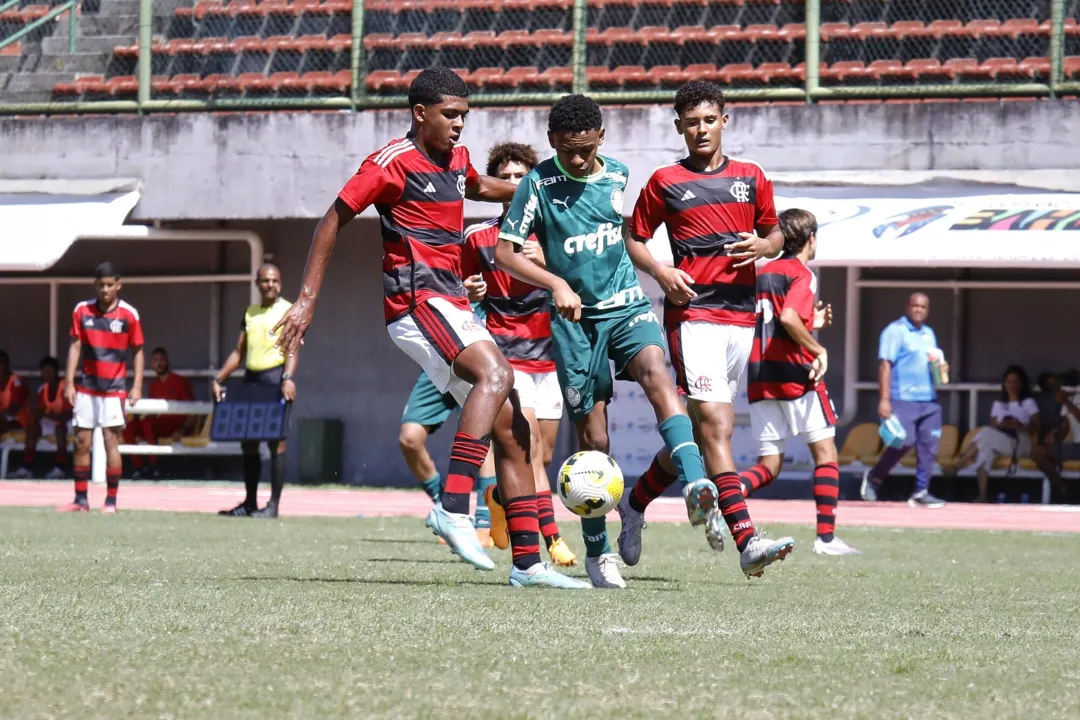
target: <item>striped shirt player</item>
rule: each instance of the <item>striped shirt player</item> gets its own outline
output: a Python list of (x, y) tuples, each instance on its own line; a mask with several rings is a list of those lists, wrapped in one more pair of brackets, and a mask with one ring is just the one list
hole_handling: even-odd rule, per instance
[(538, 420), (560, 420), (563, 414), (562, 395), (556, 374), (552, 352), (551, 323), (547, 291), (512, 277), (495, 265), (494, 254), (499, 238), (500, 217), (468, 227), (465, 232), (466, 249), (463, 258), (463, 270), (466, 277), (481, 273), (488, 288), (483, 304), (486, 311), (486, 326), (496, 345), (514, 369), (515, 380), (514, 384), (523, 407), (534, 408)]
[(455, 145), (444, 164), (438, 164), (422, 152), (411, 133), (369, 156), (337, 196), (357, 214), (373, 203), (380, 214), (383, 255), (384, 318), (393, 342), (421, 366), (441, 392), (450, 392), (462, 404), (471, 386), (451, 372), (454, 360), (468, 345), (491, 338), (482, 321), (473, 313), (462, 281), (463, 207), (466, 189), (480, 182), (465, 145)]
[(694, 169), (688, 158), (656, 170), (640, 193), (631, 222), (631, 231), (635, 240), (651, 240), (662, 223), (666, 225), (675, 266), (694, 279), (691, 288), (697, 295), (686, 305), (676, 305), (665, 298), (664, 324), (677, 383), (685, 396), (703, 402), (732, 403), (749, 356), (755, 321), (755, 266), (734, 267), (739, 262), (728, 255), (727, 246), (741, 241), (739, 233), (757, 233), (764, 237), (776, 227), (777, 220), (772, 183), (759, 164), (729, 156), (713, 172)]
[(836, 414), (823, 380), (810, 381), (810, 373), (814, 357), (807, 349), (797, 344), (779, 320), (785, 308), (793, 308), (808, 331), (814, 330), (817, 278), (799, 258), (787, 254), (759, 269), (756, 284), (758, 313), (749, 363), (748, 393), (753, 431), (759, 442), (759, 456), (783, 455), (785, 442), (788, 437), (800, 436), (810, 445), (835, 436)]
[(119, 299), (111, 310), (102, 311), (96, 299), (78, 303), (73, 312), (70, 336), (80, 342), (79, 374), (76, 381), (73, 426), (78, 429), (113, 428), (125, 425), (124, 402), (126, 395), (127, 351), (139, 349), (144, 343), (143, 330), (138, 312), (133, 306)]

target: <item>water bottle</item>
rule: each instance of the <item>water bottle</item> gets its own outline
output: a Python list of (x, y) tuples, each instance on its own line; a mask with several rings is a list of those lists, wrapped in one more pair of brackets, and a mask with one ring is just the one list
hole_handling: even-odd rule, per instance
[(999, 504), (1001, 504), (1005, 503), (1006, 497), (1005, 493), (1003, 492), (999, 492), (997, 496), (997, 500), (995, 501)]
[(1024, 504), (1028, 504), (1029, 502), (1029, 494), (1024, 492), (1021, 496), (1021, 503)]

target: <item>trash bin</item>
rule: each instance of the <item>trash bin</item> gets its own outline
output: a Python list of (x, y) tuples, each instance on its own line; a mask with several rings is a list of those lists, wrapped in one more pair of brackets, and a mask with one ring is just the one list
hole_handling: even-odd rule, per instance
[(342, 483), (343, 424), (341, 420), (328, 418), (309, 418), (299, 420), (299, 479), (301, 484), (315, 484)]

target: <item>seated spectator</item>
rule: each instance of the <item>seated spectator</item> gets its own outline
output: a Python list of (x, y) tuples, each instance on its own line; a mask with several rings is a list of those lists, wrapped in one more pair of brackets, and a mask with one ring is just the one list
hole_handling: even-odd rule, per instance
[(37, 401), (33, 411), (33, 419), (26, 428), (26, 433), (22, 465), (11, 477), (18, 479), (32, 478), (38, 443), (41, 437), (55, 436), (56, 445), (55, 467), (44, 477), (49, 480), (66, 478), (67, 472), (63, 469), (67, 464), (67, 441), (73, 413), (72, 407), (64, 398), (65, 380), (60, 378), (60, 365), (56, 358), (50, 356), (44, 358), (39, 365), (43, 382), (37, 392)]
[(972, 443), (961, 458), (960, 466), (966, 466), (974, 462), (978, 472), (978, 502), (988, 502), (988, 476), (994, 461), (998, 456), (1011, 457), (1010, 473), (1014, 471), (1017, 458), (1030, 457), (1034, 437), (1037, 445), (1040, 437), (1040, 411), (1032, 395), (1028, 376), (1022, 367), (1013, 365), (1006, 369), (1002, 382), (1002, 396), (992, 405), (990, 425), (981, 429), (975, 436)]
[(13, 430), (25, 429), (29, 424), (32, 418), (30, 407), (28, 390), (23, 380), (11, 371), (9, 354), (0, 349), (0, 435)]
[[(124, 430), (123, 437), (125, 444), (133, 444), (139, 436), (149, 444), (157, 445), (159, 438), (170, 438), (174, 442), (179, 441), (181, 437), (192, 432), (197, 418), (193, 416), (166, 414), (156, 414), (144, 416), (136, 416), (129, 421)], [(190, 383), (187, 379), (171, 370), (167, 351), (163, 348), (159, 347), (154, 349), (150, 359), (150, 365), (156, 376), (149, 386), (148, 398), (178, 401), (193, 401), (194, 397)], [(149, 456), (149, 472), (143, 472), (143, 457), (133, 454), (134, 471), (132, 480), (151, 479), (159, 479), (158, 458), (155, 454)]]
[[(1060, 379), (1055, 373), (1042, 373), (1037, 380), (1041, 390), (1040, 417), (1045, 418), (1040, 440), (1032, 449), (1031, 458), (1039, 469), (1050, 480), (1056, 501), (1065, 502), (1069, 500), (1069, 489), (1060, 471), (1063, 460), (1080, 459), (1080, 446), (1076, 442), (1080, 437), (1080, 395), (1070, 398), (1061, 385)], [(1056, 426), (1053, 418), (1059, 418)]]

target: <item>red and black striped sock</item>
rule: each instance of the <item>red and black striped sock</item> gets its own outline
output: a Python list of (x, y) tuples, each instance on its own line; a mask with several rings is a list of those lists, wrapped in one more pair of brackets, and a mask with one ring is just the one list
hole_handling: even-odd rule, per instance
[(537, 493), (536, 498), (537, 502), (539, 530), (543, 537), (548, 548), (554, 543), (560, 539), (560, 535), (558, 526), (555, 520), (552, 498), (552, 494), (550, 490), (545, 490)]
[(527, 569), (540, 562), (539, 545), (539, 522), (536, 495), (529, 495), (510, 499), (504, 506), (512, 552), (514, 566), (522, 570)]
[(88, 504), (88, 485), (90, 474), (90, 467), (76, 465), (73, 469), (75, 492), (75, 503)]
[(118, 489), (122, 472), (122, 468), (113, 468), (109, 467), (106, 472), (107, 494), (105, 502), (106, 505), (116, 505)]
[(66, 451), (62, 449), (56, 451), (56, 466), (62, 468), (67, 464), (68, 459)]
[(830, 542), (834, 539), (835, 525), (835, 514), (838, 503), (839, 487), (839, 471), (837, 463), (833, 462), (816, 466), (813, 479), (813, 492), (817, 513), (817, 535), (824, 542)]
[(718, 505), (739, 551), (741, 553), (754, 535), (755, 529), (746, 506), (739, 476), (733, 472), (717, 474), (713, 479), (718, 489)]
[(23, 467), (29, 469), (33, 467), (36, 457), (36, 448), (26, 447), (23, 453)]
[(739, 475), (743, 490), (744, 497), (748, 497), (756, 491), (772, 482), (775, 478), (765, 466), (761, 464), (757, 464)]
[(459, 431), (452, 442), (450, 461), (444, 489), (441, 496), (441, 502), (444, 510), (451, 513), (468, 514), (470, 507), (470, 497), (481, 467), (487, 455), (490, 444), (490, 436), (475, 438)]
[(659, 455), (657, 455), (647, 470), (638, 480), (633, 489), (629, 498), (628, 503), (632, 509), (643, 514), (648, 505), (654, 500), (662, 495), (675, 481), (677, 477), (666, 472), (659, 462)]

